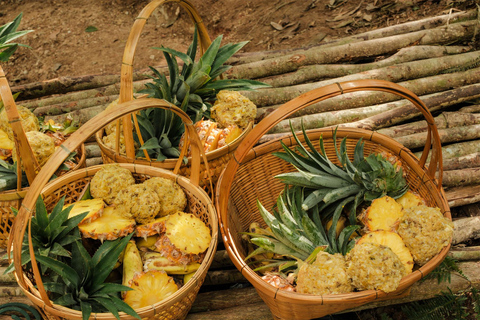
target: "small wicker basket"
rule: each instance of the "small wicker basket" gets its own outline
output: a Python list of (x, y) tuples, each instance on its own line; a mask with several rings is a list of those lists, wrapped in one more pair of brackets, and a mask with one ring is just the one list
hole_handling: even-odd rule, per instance
[[(18, 156), (17, 168), (22, 168), (22, 164), (28, 180), (31, 183), (39, 170), (39, 166), (31, 149), (21, 123), (19, 114), (9, 85), (2, 68), (0, 66), (0, 100), (3, 101), (8, 119), (14, 133), (14, 141)], [(0, 248), (6, 247), (9, 233), (14, 219), (14, 215), (11, 208), (19, 209), (21, 203), (28, 188), (22, 188), (22, 178), (20, 174), (17, 182), (17, 186), (16, 190), (11, 190), (0, 192)], [(78, 157), (79, 161), (73, 170), (80, 168), (85, 166), (85, 159), (86, 155), (83, 143), (78, 150)]]
[[(175, 180), (186, 193), (188, 205), (185, 211), (193, 214), (201, 219), (210, 228), (212, 239), (201, 266), (190, 280), (174, 294), (154, 305), (135, 310), (142, 319), (181, 319), (185, 318), (191, 307), (205, 278), (208, 269), (215, 253), (218, 239), (218, 219), (212, 202), (203, 189), (198, 186), (199, 176), (200, 159), (204, 157), (203, 150), (200, 146), (200, 141), (191, 121), (183, 111), (163, 100), (155, 99), (138, 99), (121, 105), (117, 108), (103, 112), (91, 119), (72, 135), (52, 156), (48, 162), (39, 173), (27, 193), (12, 229), (12, 236), (9, 241), (9, 248), (13, 246), (13, 257), (17, 282), (27, 297), (40, 309), (45, 313), (48, 319), (82, 319), (82, 312), (54, 304), (50, 301), (46, 292), (43, 287), (42, 279), (37, 267), (33, 269), (33, 276), (29, 277), (21, 267), (21, 250), (23, 237), (28, 228), (28, 222), (33, 213), (36, 200), (40, 194), (44, 199), (47, 209), (53, 207), (60, 198), (66, 196), (65, 203), (71, 203), (77, 201), (80, 193), (102, 165), (85, 168), (64, 175), (48, 183), (48, 178), (63, 160), (88, 137), (108, 123), (117, 119), (126, 114), (152, 107), (157, 107), (170, 110), (179, 115), (185, 123), (187, 133), (191, 141), (192, 150), (197, 160), (192, 165), (192, 174), (190, 180), (171, 171), (139, 164), (119, 164), (131, 171), (138, 183), (152, 177), (163, 177)], [(91, 314), (91, 318), (114, 320), (115, 316), (110, 313)], [(121, 319), (135, 319), (122, 313)], [(34, 254), (32, 256), (32, 265), (36, 266)]]
[[(272, 155), (272, 152), (282, 151), (281, 141), (290, 146), (297, 145), (292, 135), (255, 146), (259, 139), (277, 123), (300, 109), (317, 102), (345, 93), (357, 91), (383, 91), (396, 94), (412, 102), (422, 113), (428, 124), (428, 136), (421, 159), (416, 158), (411, 151), (390, 138), (372, 131), (357, 129), (338, 128), (336, 134), (338, 142), (347, 136), (347, 152), (349, 157), (353, 158), (353, 151), (358, 140), (362, 138), (365, 143), (365, 154), (385, 151), (396, 155), (401, 161), (410, 189), (417, 192), (427, 201), (427, 205), (438, 207), (445, 216), (451, 219), (450, 210), (441, 185), (442, 170), (442, 160), (440, 139), (433, 117), (421, 100), (412, 92), (396, 84), (386, 81), (361, 80), (334, 84), (310, 91), (285, 104), (262, 120), (245, 138), (222, 173), (216, 188), (216, 205), (225, 246), (230, 257), (238, 269), (254, 286), (260, 296), (268, 306), (276, 319), (313, 319), (365, 304), (375, 300), (393, 299), (407, 295), (411, 286), (430, 272), (441, 263), (449, 249), (450, 244), (426, 264), (402, 279), (397, 290), (388, 294), (379, 290), (369, 290), (345, 294), (317, 296), (279, 290), (266, 282), (245, 263), (244, 259), (247, 255), (247, 246), (240, 233), (247, 231), (250, 224), (255, 221), (265, 226), (256, 206), (257, 199), (267, 208), (271, 208), (285, 185), (273, 176), (278, 174), (295, 170), (290, 164)], [(319, 137), (323, 137), (327, 156), (331, 159), (336, 159), (333, 137), (334, 127), (306, 131), (315, 148), (319, 148)], [(432, 153), (428, 168), (424, 167), (430, 148)], [(438, 169), (440, 178), (434, 178)], [(299, 139), (304, 142), (303, 135), (299, 134)]]
[[(196, 25), (199, 38), (201, 53), (204, 53), (211, 43), (210, 38), (204, 25), (202, 19), (190, 1), (186, 0), (152, 0), (140, 13), (136, 19), (128, 37), (121, 66), (121, 77), (119, 103), (130, 101), (134, 99), (133, 92), (133, 64), (135, 51), (142, 31), (147, 20), (155, 9), (161, 5), (169, 2), (178, 3), (182, 8), (186, 10), (192, 21)], [(156, 161), (155, 159), (151, 160), (147, 154), (145, 158), (135, 159), (133, 132), (133, 128), (129, 115), (123, 121), (124, 134), (126, 150), (126, 156), (119, 153), (118, 144), (115, 150), (105, 145), (102, 139), (105, 133), (103, 129), (96, 133), (96, 139), (102, 153), (102, 158), (104, 163), (110, 163), (114, 162), (121, 163), (140, 163), (170, 170), (174, 168), (178, 159), (167, 159), (161, 162)], [(214, 194), (210, 186), (210, 181), (215, 184), (222, 170), (243, 138), (254, 127), (252, 122), (242, 133), (242, 134), (229, 144), (225, 146), (207, 153), (207, 159), (209, 162), (210, 171), (202, 162), (201, 173), (200, 186), (204, 187), (208, 192)], [(181, 167), (180, 172), (184, 176), (189, 177), (191, 173), (191, 156), (187, 163)], [(140, 137), (139, 128), (134, 128)], [(119, 130), (116, 135), (120, 135)]]

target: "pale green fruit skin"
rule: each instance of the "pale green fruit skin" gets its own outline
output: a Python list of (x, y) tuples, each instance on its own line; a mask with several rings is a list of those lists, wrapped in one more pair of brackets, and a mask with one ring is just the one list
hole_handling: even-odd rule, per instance
[(401, 279), (406, 275), (406, 270), (398, 256), (388, 247), (382, 245), (364, 242), (366, 243), (357, 244), (346, 256), (347, 266), (347, 272), (352, 280), (352, 286), (359, 290), (382, 290), (386, 293), (396, 291)]
[(338, 253), (333, 255), (326, 252), (320, 252), (317, 254), (316, 261), (312, 264), (305, 263), (300, 267), (297, 279), (297, 285), (296, 290), (300, 293), (319, 295), (330, 294), (339, 294), (352, 292), (353, 288), (349, 277), (346, 271), (346, 264), (345, 257)]
[[(18, 113), (21, 119), (21, 122), (24, 132), (39, 131), (39, 122), (37, 118), (28, 108), (21, 106), (17, 106)], [(13, 131), (8, 121), (9, 121), (6, 112), (5, 108), (2, 108), (0, 115), (0, 129), (6, 132), (9, 138), (13, 141)]]
[(125, 189), (127, 186), (135, 184), (135, 180), (132, 174), (128, 169), (120, 167), (118, 164), (106, 164), (95, 174), (90, 183), (90, 191), (93, 198), (102, 198), (108, 204), (112, 204), (116, 196), (119, 191)]
[(406, 209), (398, 227), (397, 232), (402, 238), (405, 244), (410, 251), (414, 260), (418, 265), (422, 266), (440, 252), (443, 248), (449, 244), (453, 235), (453, 222), (442, 215), (440, 209), (419, 205)]
[[(34, 155), (41, 168), (47, 162), (50, 156), (54, 153), (55, 149), (55, 142), (53, 138), (41, 132), (37, 131), (30, 131), (25, 133), (26, 136), (31, 148)], [(17, 161), (16, 148), (12, 149), (12, 157), (13, 161)]]

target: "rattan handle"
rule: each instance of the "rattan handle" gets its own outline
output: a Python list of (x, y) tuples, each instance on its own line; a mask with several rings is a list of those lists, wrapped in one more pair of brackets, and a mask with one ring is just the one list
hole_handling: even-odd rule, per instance
[[(122, 61), (119, 103), (121, 103), (133, 100), (133, 66), (135, 51), (142, 31), (147, 20), (155, 9), (164, 3), (175, 2), (187, 11), (192, 21), (197, 27), (200, 43), (200, 48), (202, 53), (209, 47), (211, 41), (201, 18), (194, 6), (187, 0), (154, 0), (145, 6), (136, 19), (127, 40)], [(127, 158), (135, 158), (135, 152), (133, 140), (133, 131), (132, 124), (129, 117), (124, 117), (123, 122), (124, 134)], [(138, 136), (141, 140), (141, 135), (134, 115), (135, 127)], [(119, 152), (119, 145), (117, 142), (115, 152)], [(145, 157), (150, 161), (149, 155), (145, 151)], [(116, 141), (119, 141), (119, 130), (117, 130), (117, 137)]]
[[(22, 244), (25, 232), (35, 207), (36, 201), (42, 190), (53, 174), (69, 155), (72, 151), (76, 149), (93, 134), (102, 128), (107, 124), (127, 114), (149, 108), (155, 107), (170, 110), (178, 115), (184, 123), (186, 128), (186, 133), (192, 147), (192, 169), (190, 180), (193, 185), (198, 186), (200, 175), (200, 161), (202, 157), (206, 163), (206, 157), (197, 133), (189, 116), (179, 108), (172, 104), (164, 100), (148, 98), (135, 99), (136, 100), (121, 104), (119, 108), (113, 108), (102, 112), (91, 119), (77, 130), (54, 152), (31, 185), (24, 199), (21, 207), (13, 224), (8, 246), (9, 251), (13, 244), (14, 264), (18, 279), (23, 288), (28, 288), (24, 281), (23, 272), (21, 265), (21, 258)], [(31, 253), (32, 263), (35, 272), (36, 265), (33, 253)], [(39, 283), (39, 291), (45, 293), (40, 280)], [(48, 297), (45, 296), (43, 300), (50, 304)], [(179, 158), (180, 163), (183, 160)]]
[[(424, 167), (430, 149), (432, 150), (432, 154), (427, 173), (430, 178), (435, 181), (435, 176), (437, 169), (439, 170), (438, 183), (438, 189), (441, 189), (443, 172), (441, 146), (441, 142), (437, 128), (435, 124), (433, 116), (423, 102), (411, 91), (397, 84), (388, 81), (380, 80), (367, 80), (369, 79), (337, 83), (312, 90), (286, 103), (261, 120), (244, 139), (237, 149), (234, 155), (236, 161), (230, 161), (225, 170), (226, 176), (231, 172), (235, 172), (238, 166), (261, 137), (282, 120), (287, 118), (299, 110), (313, 104), (326, 99), (346, 93), (358, 91), (383, 91), (395, 94), (411, 101), (415, 107), (419, 109), (427, 121), (428, 127), (428, 135), (422, 155), (419, 161), (419, 166)], [(223, 181), (233, 180), (224, 178)]]
[[(7, 80), (3, 70), (0, 65), (0, 97), (3, 102), (9, 123), (12, 128), (17, 157), (18, 168), (21, 168), (21, 164), (23, 161), (23, 169), (27, 176), (28, 181), (31, 184), (40, 168), (38, 163), (29, 144), (21, 123), (21, 119), (19, 114)], [(17, 189), (21, 190), (21, 174), (18, 174)]]

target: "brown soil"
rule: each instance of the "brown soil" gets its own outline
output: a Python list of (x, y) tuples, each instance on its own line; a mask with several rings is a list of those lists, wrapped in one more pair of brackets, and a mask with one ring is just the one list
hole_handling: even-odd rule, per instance
[[(260, 51), (303, 47), (346, 36), (409, 21), (475, 7), (474, 0), (431, 0), (427, 1), (413, 0), (306, 0), (302, 1), (286, 0), (273, 1), (269, 0), (192, 0), (212, 38), (223, 34), (223, 44), (249, 40), (243, 51)], [(12, 85), (52, 79), (57, 77), (93, 74), (115, 74), (120, 72), (124, 47), (135, 18), (149, 1), (133, 0), (69, 0), (65, 1), (8, 0), (0, 2), (0, 25), (9, 22), (22, 11), (24, 15), (19, 30), (35, 30), (18, 41), (32, 48), (20, 48), (3, 67)], [(193, 25), (187, 15), (177, 4), (170, 3), (162, 6), (152, 14), (143, 31), (135, 57), (135, 70), (162, 64), (163, 56), (161, 52), (152, 48), (164, 45), (184, 52), (192, 39)], [(88, 32), (93, 26), (97, 31)]]

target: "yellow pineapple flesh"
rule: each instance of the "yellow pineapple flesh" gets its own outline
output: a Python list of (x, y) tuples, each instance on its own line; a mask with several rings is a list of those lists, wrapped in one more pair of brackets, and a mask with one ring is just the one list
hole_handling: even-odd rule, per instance
[(226, 128), (222, 129), (218, 139), (217, 148), (221, 148), (229, 144), (240, 136), (243, 131), (241, 128), (236, 125), (231, 125)]
[(386, 231), (380, 230), (368, 233), (364, 235), (358, 240), (357, 245), (365, 242), (372, 243), (376, 243), (385, 246), (389, 247), (400, 259), (404, 266), (407, 274), (411, 274), (414, 264), (412, 255), (400, 236), (396, 233), (391, 231)]
[(165, 272), (156, 270), (149, 271), (135, 274), (131, 282), (130, 287), (134, 290), (127, 291), (124, 298), (124, 302), (134, 309), (144, 308), (142, 307), (152, 306), (175, 293), (179, 288), (172, 277), (168, 276)]
[(232, 125), (236, 125), (242, 128), (246, 128), (249, 124), (255, 120), (257, 111), (256, 105), (250, 100), (237, 91), (221, 90), (217, 95), (217, 99), (211, 109), (211, 117), (224, 128), (226, 128)]
[(106, 240), (114, 240), (120, 237), (124, 237), (131, 233), (135, 230), (135, 220), (130, 218), (126, 218), (114, 207), (105, 207), (101, 216), (95, 220), (89, 223), (85, 223), (78, 226), (78, 227), (84, 238), (90, 238), (103, 241)]
[(125, 217), (131, 217), (139, 224), (146, 224), (152, 222), (160, 212), (161, 208), (161, 203), (156, 191), (147, 185), (141, 184), (132, 184), (121, 190), (120, 189), (112, 203), (123, 213)]
[(195, 262), (185, 265), (179, 263), (175, 263), (171, 261), (167, 258), (163, 257), (161, 253), (155, 252), (147, 252), (143, 254), (144, 267), (143, 265), (144, 271), (153, 270), (160, 270), (164, 271), (168, 274), (174, 274), (179, 275), (188, 274), (196, 271), (200, 267), (200, 263)]
[[(25, 133), (32, 131), (36, 131), (38, 132), (40, 128), (38, 119), (27, 107), (17, 105), (17, 109), (20, 117), (22, 126)], [(11, 127), (6, 113), (6, 109), (2, 108), (0, 112), (0, 129), (4, 131), (8, 135), (9, 139), (13, 140), (14, 139), (13, 135), (13, 131)]]
[[(102, 199), (90, 199), (86, 200), (81, 200), (74, 203), (73, 207), (69, 213), (69, 218), (71, 218), (85, 212), (89, 212), (82, 220), (79, 224), (89, 223), (99, 218), (102, 214), (105, 204)], [(66, 205), (63, 209), (64, 209), (70, 205)]]
[[(55, 142), (53, 138), (41, 132), (37, 131), (30, 131), (25, 133), (26, 136), (33, 153), (38, 163), (42, 167), (46, 163), (55, 150)], [(12, 149), (12, 157), (13, 161), (17, 161), (16, 148)]]
[(389, 231), (391, 230), (395, 230), (398, 224), (399, 220), (403, 215), (403, 210), (401, 205), (392, 198), (388, 196), (385, 196), (374, 200), (368, 208), (360, 214), (359, 218), (360, 220), (368, 231), (383, 230)]
[(11, 156), (13, 148), (15, 147), (14, 142), (9, 138), (7, 134), (4, 130), (0, 129), (0, 159), (5, 160), (6, 160)]
[[(156, 235), (163, 233), (165, 230), (165, 223), (163, 218), (158, 218), (146, 224), (138, 224), (136, 227), (136, 236), (145, 239), (145, 243), (149, 241), (146, 239), (156, 238), (155, 234)], [(142, 246), (148, 246), (143, 242), (142, 242)]]
[(192, 214), (181, 212), (174, 213), (165, 217), (165, 233), (161, 235), (155, 245), (157, 251), (163, 254), (163, 256), (174, 262), (178, 262), (185, 265), (194, 262), (202, 262), (205, 252), (209, 247), (211, 240), (210, 230), (204, 222)]
[(117, 195), (118, 192), (126, 188), (127, 186), (135, 184), (135, 180), (130, 170), (122, 167), (117, 164), (106, 164), (94, 175), (90, 183), (90, 191), (93, 198), (101, 198), (108, 204), (112, 204)]
[[(134, 276), (138, 273), (143, 272), (143, 262), (138, 249), (134, 240), (130, 240), (126, 246), (123, 252), (123, 265), (122, 284), (129, 287), (132, 283)], [(122, 292), (122, 296), (124, 296), (126, 292)]]
[(404, 210), (413, 207), (413, 206), (424, 205), (426, 204), (424, 199), (423, 199), (417, 194), (411, 191), (407, 191), (403, 196), (395, 200), (400, 204), (401, 204)]

